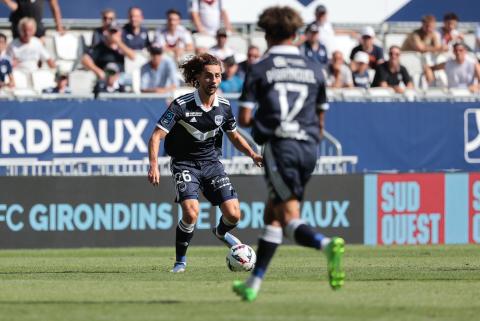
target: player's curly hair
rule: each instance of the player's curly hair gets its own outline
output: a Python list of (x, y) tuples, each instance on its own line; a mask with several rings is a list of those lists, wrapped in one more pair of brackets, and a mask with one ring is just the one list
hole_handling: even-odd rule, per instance
[(266, 34), (266, 38), (275, 41), (282, 41), (294, 36), (299, 28), (303, 27), (303, 22), (301, 17), (297, 11), (287, 6), (281, 7), (279, 5), (265, 9), (259, 17), (258, 26), (264, 30)]
[(180, 70), (181, 68), (185, 83), (189, 84), (195, 87), (198, 87), (198, 83), (196, 77), (203, 72), (205, 65), (219, 65), (223, 72), (223, 66), (221, 61), (216, 57), (207, 53), (194, 56), (184, 62), (180, 66)]

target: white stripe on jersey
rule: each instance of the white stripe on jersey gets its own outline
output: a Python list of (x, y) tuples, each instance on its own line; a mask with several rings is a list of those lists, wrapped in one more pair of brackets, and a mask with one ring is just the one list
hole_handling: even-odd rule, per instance
[(180, 97), (175, 100), (179, 105), (184, 104), (192, 100), (193, 98), (194, 100), (194, 96), (193, 93), (191, 93)]
[(215, 130), (208, 131), (204, 133), (199, 130), (191, 125), (187, 123), (183, 120), (181, 120), (177, 122), (177, 123), (183, 126), (189, 134), (190, 134), (195, 138), (200, 141), (204, 141), (215, 136), (219, 131), (219, 128), (213, 129)]
[(218, 97), (218, 101), (222, 103), (230, 106), (230, 102), (226, 99), (222, 97)]

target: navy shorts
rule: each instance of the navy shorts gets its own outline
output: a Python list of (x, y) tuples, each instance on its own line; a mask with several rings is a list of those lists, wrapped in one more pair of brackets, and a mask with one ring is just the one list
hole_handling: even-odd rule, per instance
[(287, 200), (293, 196), (300, 201), (303, 199), (305, 186), (309, 180), (316, 165), (317, 157), (317, 144), (309, 141), (301, 141), (286, 139), (269, 142), (265, 145), (264, 152), (264, 162), (266, 179), (269, 190), (269, 198), (276, 203), (282, 202)]
[(212, 161), (177, 161), (173, 160), (171, 164), (171, 169), (174, 181), (176, 192), (176, 202), (179, 203), (187, 199), (198, 199), (199, 189), (201, 189), (205, 197), (213, 206), (217, 206), (230, 199), (238, 199), (237, 194), (224, 170), (222, 163), (218, 160)]

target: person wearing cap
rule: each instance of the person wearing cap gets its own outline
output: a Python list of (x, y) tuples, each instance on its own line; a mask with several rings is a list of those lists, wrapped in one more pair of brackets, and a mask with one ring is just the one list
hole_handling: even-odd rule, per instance
[(144, 93), (164, 93), (173, 91), (179, 84), (175, 62), (167, 55), (163, 54), (163, 48), (152, 46), (150, 49), (150, 53), (151, 57), (149, 62), (142, 66), (141, 71), (141, 91)]
[(305, 41), (300, 47), (300, 51), (302, 55), (312, 60), (320, 63), (323, 65), (328, 65), (328, 56), (326, 47), (319, 41), (318, 36), (319, 29), (317, 24), (312, 23), (307, 26), (305, 33)]
[(167, 16), (167, 22), (166, 26), (163, 30), (158, 29), (155, 35), (154, 46), (163, 48), (164, 53), (168, 53), (175, 57), (177, 61), (181, 59), (185, 52), (194, 52), (193, 40), (190, 31), (181, 24), (181, 15), (179, 11), (175, 9), (169, 9), (166, 14)]
[(354, 87), (358, 87), (366, 89), (370, 87), (370, 79), (368, 71), (369, 67), (369, 56), (366, 52), (358, 51), (355, 55), (353, 59), (354, 65), (355, 63), (355, 68), (352, 74), (353, 83)]
[(223, 62), (225, 70), (222, 76), (222, 81), (219, 86), (220, 90), (224, 93), (238, 93), (242, 91), (243, 83), (243, 79), (239, 76), (237, 74), (238, 69), (238, 65), (235, 60), (234, 55), (226, 58)]
[(100, 93), (121, 93), (126, 92), (125, 86), (120, 83), (120, 75), (121, 69), (119, 65), (113, 62), (109, 62), (105, 67), (104, 71), (105, 75), (105, 79), (99, 79), (94, 87), (93, 91), (96, 99)]
[(227, 45), (227, 31), (225, 28), (221, 28), (217, 30), (216, 36), (217, 44), (209, 49), (209, 53), (215, 56), (221, 60), (225, 60), (226, 58), (231, 56), (234, 55), (234, 51), (229, 47)]
[(105, 8), (101, 13), (102, 19), (101, 26), (94, 29), (90, 45), (90, 48), (92, 48), (99, 44), (105, 40), (105, 36), (108, 32), (110, 25), (116, 21), (116, 13), (114, 9), (110, 8)]
[(54, 87), (47, 88), (43, 89), (42, 93), (47, 94), (72, 94), (71, 90), (69, 86), (69, 76), (67, 72), (57, 71), (57, 72), (55, 76), (56, 86)]
[(327, 83), (328, 87), (335, 88), (346, 88), (353, 87), (353, 83), (352, 76), (351, 72), (349, 68), (345, 63), (342, 52), (337, 50), (332, 53), (332, 58), (330, 63), (327, 68)]
[(407, 70), (404, 66), (400, 64), (400, 59), (401, 51), (400, 47), (395, 45), (390, 47), (389, 52), (389, 60), (378, 66), (375, 73), (374, 79), (372, 83), (372, 87), (389, 87), (394, 89), (398, 93), (403, 93), (405, 90), (405, 88), (413, 89), (413, 84), (410, 76)]
[(228, 14), (223, 5), (223, 0), (190, 0), (190, 4), (189, 11), (190, 12), (193, 24), (197, 32), (214, 36), (215, 36), (216, 31), (223, 25), (230, 33), (232, 30)]
[(122, 31), (122, 39), (125, 44), (130, 48), (136, 50), (142, 50), (151, 46), (150, 41), (148, 34), (148, 30), (144, 27), (142, 25), (144, 19), (143, 15), (143, 11), (138, 7), (133, 6), (129, 8), (128, 13), (128, 23), (123, 26)]
[(383, 50), (381, 47), (374, 44), (375, 34), (375, 30), (370, 26), (366, 26), (361, 31), (361, 37), (359, 45), (353, 48), (350, 55), (351, 65), (351, 69), (355, 71), (356, 64), (354, 61), (354, 57), (357, 52), (363, 51), (369, 55), (369, 67), (374, 69), (380, 64), (384, 62), (384, 55)]
[(439, 36), (436, 30), (436, 20), (435, 16), (431, 15), (427, 15), (422, 18), (422, 25), (420, 29), (415, 30), (407, 36), (401, 48), (404, 51), (416, 51), (422, 53), (439, 53), (448, 50), (448, 46), (442, 44)]
[(113, 21), (109, 26), (107, 31), (104, 35), (104, 40), (91, 48), (84, 53), (81, 60), (83, 64), (87, 69), (92, 71), (101, 79), (105, 79), (105, 67), (110, 63), (114, 63), (118, 65), (122, 73), (124, 70), (125, 56), (132, 60), (135, 60), (135, 51), (127, 46), (123, 41), (120, 27)]

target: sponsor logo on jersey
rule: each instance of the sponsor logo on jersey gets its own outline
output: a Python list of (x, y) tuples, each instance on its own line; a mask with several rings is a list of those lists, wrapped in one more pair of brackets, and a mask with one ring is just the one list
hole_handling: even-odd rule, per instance
[(214, 119), (216, 125), (219, 126), (222, 124), (223, 120), (223, 115), (216, 115)]
[(185, 115), (187, 117), (198, 117), (203, 115), (203, 113), (201, 112), (186, 112)]

